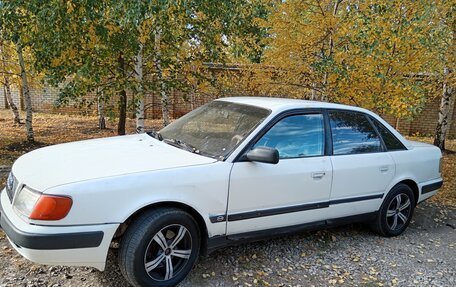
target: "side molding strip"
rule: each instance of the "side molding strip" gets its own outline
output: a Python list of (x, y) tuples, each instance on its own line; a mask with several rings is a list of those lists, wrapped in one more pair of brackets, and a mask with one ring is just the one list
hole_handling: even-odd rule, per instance
[(332, 205), (362, 201), (375, 199), (379, 199), (383, 198), (384, 193), (372, 195), (356, 197), (339, 199), (328, 201), (306, 204), (291, 206), (275, 208), (263, 210), (258, 210), (239, 213), (231, 214), (226, 217), (225, 215), (215, 215), (210, 217), (210, 222), (215, 223), (229, 221), (229, 222), (249, 219), (261, 217), (277, 215), (304, 211), (316, 209), (326, 208)]
[(353, 198), (347, 198), (331, 200), (330, 202), (330, 206), (331, 205), (354, 202), (359, 201), (370, 200), (375, 199), (379, 199), (383, 198), (383, 194), (384, 196), (383, 192), (382, 194), (378, 194), (366, 196), (362, 196)]
[(267, 216), (278, 215), (288, 213), (298, 212), (303, 211), (316, 209), (325, 208), (329, 207), (329, 202), (321, 202), (319, 203), (303, 204), (303, 205), (284, 207), (276, 208), (264, 210), (260, 210), (241, 213), (233, 214), (228, 215), (228, 221), (235, 221), (248, 219), (262, 217)]
[(421, 190), (421, 194), (425, 194), (431, 192), (432, 192), (441, 188), (443, 184), (443, 180), (430, 184), (426, 185), (423, 186)]

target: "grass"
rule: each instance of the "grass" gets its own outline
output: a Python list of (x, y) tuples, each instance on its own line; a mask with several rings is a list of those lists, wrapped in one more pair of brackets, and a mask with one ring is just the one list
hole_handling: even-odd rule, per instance
[[(101, 130), (97, 127), (98, 121), (96, 117), (80, 116), (74, 115), (44, 114), (38, 113), (34, 114), (34, 127), (36, 143), (28, 144), (25, 140), (25, 125), (18, 126), (14, 124), (9, 110), (0, 110), (0, 166), (10, 166), (21, 155), (34, 149), (44, 146), (61, 143), (86, 139), (114, 136), (116, 135), (116, 122), (107, 121), (107, 129)], [(443, 160), (443, 171), (444, 185), (441, 191), (435, 196), (431, 200), (442, 204), (456, 206), (456, 140), (448, 140), (446, 144), (448, 151), (444, 153)], [(146, 127), (152, 127), (158, 129), (162, 122), (158, 120), (146, 120)], [(131, 119), (127, 119), (127, 133), (135, 133), (135, 122)], [(426, 137), (413, 137), (409, 139), (432, 143), (432, 138)], [(6, 179), (4, 175), (0, 180), (0, 186), (4, 185)]]

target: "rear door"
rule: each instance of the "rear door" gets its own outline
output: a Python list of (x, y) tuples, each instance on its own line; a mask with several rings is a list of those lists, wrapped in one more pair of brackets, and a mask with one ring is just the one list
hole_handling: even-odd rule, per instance
[(341, 110), (328, 110), (328, 116), (332, 142), (332, 153), (331, 160), (333, 168), (333, 180), (330, 201), (329, 217), (335, 218), (373, 212), (378, 209), (390, 183), (395, 173), (395, 163), (385, 148), (382, 140), (367, 115), (360, 112)]

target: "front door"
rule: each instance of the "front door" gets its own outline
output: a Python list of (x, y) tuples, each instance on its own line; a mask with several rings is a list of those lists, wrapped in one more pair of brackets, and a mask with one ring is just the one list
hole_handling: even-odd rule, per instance
[(332, 168), (330, 160), (325, 154), (325, 128), (323, 115), (319, 112), (288, 115), (277, 121), (251, 148), (262, 146), (274, 148), (279, 151), (280, 159), (278, 164), (272, 164), (246, 161), (234, 163), (231, 174), (229, 192), (227, 234), (229, 235), (296, 225), (324, 220), (326, 215), (330, 193), (332, 176)]

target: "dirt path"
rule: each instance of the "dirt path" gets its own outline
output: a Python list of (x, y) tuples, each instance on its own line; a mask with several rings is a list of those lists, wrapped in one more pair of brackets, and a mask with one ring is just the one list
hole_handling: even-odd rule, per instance
[[(350, 225), (322, 231), (310, 232), (297, 235), (223, 249), (201, 259), (193, 271), (180, 286), (456, 286), (456, 209), (428, 203), (424, 203), (417, 209), (411, 226), (402, 236), (390, 239), (378, 237), (363, 225)], [(55, 267), (35, 265), (24, 259), (13, 250), (0, 230), (0, 286), (128, 286), (116, 266), (116, 251), (110, 252), (106, 272), (101, 272), (88, 268)]]

